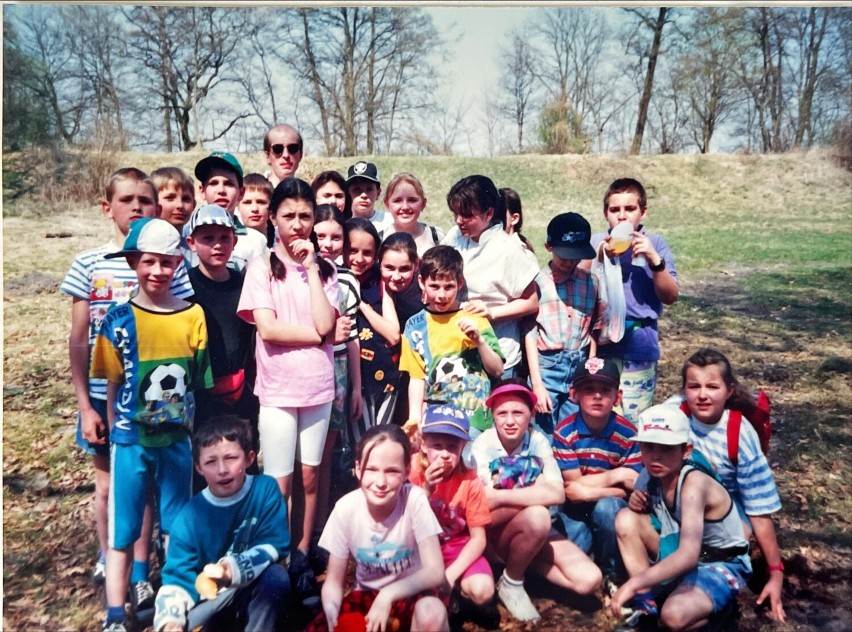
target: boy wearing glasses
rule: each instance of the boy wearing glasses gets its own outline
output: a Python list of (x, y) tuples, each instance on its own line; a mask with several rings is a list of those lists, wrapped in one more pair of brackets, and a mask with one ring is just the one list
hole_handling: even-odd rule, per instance
[(282, 124), (270, 129), (264, 137), (263, 142), (263, 147), (266, 159), (272, 170), (265, 175), (275, 187), (281, 180), (295, 176), (302, 158), (303, 141), (299, 132), (290, 125)]
[[(243, 181), (243, 171), (236, 157), (229, 153), (216, 151), (204, 158), (196, 164), (195, 175), (199, 182), (200, 197), (204, 203), (218, 206), (226, 210), (233, 220), (236, 227), (237, 240), (227, 266), (243, 273), (249, 260), (268, 251), (266, 236), (254, 230), (248, 230), (235, 215), (235, 209), (244, 192)], [(193, 253), (187, 257), (189, 268), (198, 265), (198, 256)], [(184, 237), (188, 236), (185, 231)]]

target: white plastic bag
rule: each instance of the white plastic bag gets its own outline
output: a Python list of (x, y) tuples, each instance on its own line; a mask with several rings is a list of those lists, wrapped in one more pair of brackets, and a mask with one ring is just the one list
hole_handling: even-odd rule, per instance
[(600, 300), (603, 310), (603, 327), (599, 337), (599, 344), (614, 343), (620, 341), (624, 335), (626, 310), (621, 268), (617, 259), (613, 261), (603, 253), (604, 242), (599, 245), (597, 256), (594, 259), (590, 270), (597, 278), (599, 282)]

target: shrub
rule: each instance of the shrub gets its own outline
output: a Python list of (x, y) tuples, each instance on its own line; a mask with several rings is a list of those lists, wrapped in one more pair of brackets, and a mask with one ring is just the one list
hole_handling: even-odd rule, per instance
[(61, 207), (76, 204), (94, 205), (103, 197), (105, 179), (118, 168), (118, 151), (103, 143), (94, 143), (86, 146), (64, 148), (59, 146), (45, 147), (29, 147), (19, 152), (4, 157), (3, 184), (4, 197), (11, 207), (11, 214), (16, 214), (26, 210), (42, 214)]

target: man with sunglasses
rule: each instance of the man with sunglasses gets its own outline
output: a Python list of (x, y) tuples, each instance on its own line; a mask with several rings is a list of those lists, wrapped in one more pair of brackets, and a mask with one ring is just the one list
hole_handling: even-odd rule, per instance
[(272, 171), (265, 175), (275, 187), (282, 179), (294, 176), (300, 164), (303, 154), (303, 141), (299, 132), (293, 126), (283, 124), (271, 128), (263, 138), (263, 147), (266, 159)]

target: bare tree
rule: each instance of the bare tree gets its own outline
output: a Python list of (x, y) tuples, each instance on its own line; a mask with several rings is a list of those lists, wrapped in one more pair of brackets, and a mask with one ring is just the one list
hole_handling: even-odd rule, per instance
[(526, 32), (516, 30), (511, 35), (509, 47), (500, 51), (500, 59), (502, 70), (500, 77), (501, 94), (504, 100), (499, 110), (515, 125), (517, 136), (517, 153), (524, 153), (524, 127), (533, 95), (536, 78), (534, 67), (533, 51), (529, 43), (529, 36)]
[(201, 123), (203, 105), (220, 86), (235, 79), (232, 73), (239, 72), (240, 63), (235, 52), (242, 37), (246, 19), (245, 11), (203, 7), (180, 7), (149, 6), (132, 8), (125, 14), (132, 25), (130, 33), (130, 53), (136, 62), (148, 70), (160, 99), (166, 136), (166, 150), (172, 151), (175, 145), (173, 130), (177, 132), (180, 149), (185, 150), (198, 146), (204, 141), (216, 140), (224, 135), (239, 121), (248, 117), (248, 112), (234, 112), (226, 106), (216, 106), (217, 120), (208, 119), (212, 124), (207, 136), (202, 138)]
[(125, 109), (129, 106), (123, 96), (123, 87), (119, 80), (125, 70), (126, 43), (123, 34), (123, 26), (120, 13), (114, 7), (88, 6), (67, 6), (60, 8), (59, 15), (66, 26), (68, 47), (75, 57), (78, 76), (85, 85), (85, 91), (91, 95), (87, 109), (92, 110), (93, 126), (96, 137), (125, 150), (128, 144), (124, 128)]
[[(813, 144), (813, 106), (819, 84), (831, 70), (831, 64), (826, 58), (823, 48), (826, 38), (831, 10), (826, 8), (798, 9), (795, 24), (799, 53), (799, 62), (798, 109), (794, 145), (798, 147)], [(846, 38), (851, 35), (846, 33)]]
[(652, 29), (653, 37), (650, 49), (642, 55), (648, 59), (644, 80), (643, 88), (639, 103), (637, 119), (631, 147), (631, 155), (638, 155), (641, 149), (648, 112), (653, 90), (654, 77), (658, 59), (661, 49), (662, 35), (664, 27), (668, 23), (667, 14), (669, 10), (665, 7), (659, 7), (656, 18), (641, 9), (635, 9), (629, 8), (624, 10), (634, 14), (639, 18), (639, 25)]
[(651, 133), (651, 138), (657, 143), (660, 153), (665, 154), (678, 153), (684, 149), (684, 129), (688, 124), (688, 115), (683, 112), (686, 108), (684, 103), (687, 90), (684, 84), (687, 78), (685, 74), (677, 69), (667, 69), (668, 72), (663, 73), (658, 83), (657, 92), (658, 98), (651, 101), (647, 126)]
[(299, 20), (291, 20), (289, 32), (291, 48), (286, 58), (299, 79), (312, 87), (306, 96), (316, 107), (320, 118), (319, 127), (328, 153), (357, 154), (361, 148), (372, 154), (383, 144), (385, 152), (389, 152), (396, 137), (398, 124), (412, 121), (415, 114), (432, 108), (430, 95), (434, 92), (436, 72), (427, 60), (442, 45), (428, 14), (419, 9), (397, 8), (340, 7), (320, 10), (302, 9), (298, 11)]
[[(279, 53), (278, 40), (283, 27), (277, 19), (282, 14), (271, 9), (258, 7), (249, 12), (243, 36), (243, 43), (246, 48), (249, 65), (238, 79), (241, 96), (264, 129), (269, 129), (281, 120), (282, 113), (276, 95), (278, 91), (276, 76), (280, 74), (279, 64), (284, 60)], [(286, 11), (286, 15), (291, 18), (295, 17), (294, 12)]]
[(19, 79), (29, 92), (45, 104), (59, 137), (68, 144), (75, 144), (80, 133), (89, 96), (85, 88), (85, 83), (81, 78), (74, 54), (69, 48), (65, 29), (54, 8), (37, 6), (7, 7), (5, 12), (14, 9), (14, 15), (17, 20), (19, 37), (15, 42), (20, 55), (32, 61), (29, 73), (22, 74)]
[(784, 69), (790, 31), (788, 16), (783, 11), (762, 7), (746, 10), (747, 21), (746, 25), (752, 40), (751, 54), (742, 59), (738, 68), (739, 80), (748, 92), (752, 101), (754, 113), (754, 119), (763, 152), (783, 151), (785, 144), (782, 134), (782, 122), (787, 94)]
[(744, 33), (742, 27), (744, 10), (737, 8), (710, 8), (690, 12), (691, 21), (688, 25), (682, 52), (677, 55), (673, 63), (676, 68), (677, 80), (689, 106), (690, 133), (699, 151), (704, 154), (709, 151), (712, 138), (718, 127), (735, 111), (740, 99), (735, 75), (735, 71), (745, 50)]
[[(602, 111), (601, 95), (603, 91), (597, 76), (601, 54), (606, 37), (607, 28), (602, 14), (598, 10), (582, 8), (562, 8), (543, 10), (530, 25), (531, 33), (536, 42), (534, 54), (536, 71), (540, 84), (549, 96), (546, 105), (547, 112), (558, 114), (556, 136), (565, 135), (562, 150), (585, 146), (587, 138), (586, 121), (591, 118), (599, 122), (608, 117)], [(542, 130), (545, 136), (554, 135)]]
[(500, 115), (500, 109), (493, 96), (487, 93), (482, 115), (482, 119), (486, 129), (487, 137), (487, 150), (489, 156), (494, 156), (497, 150)]

